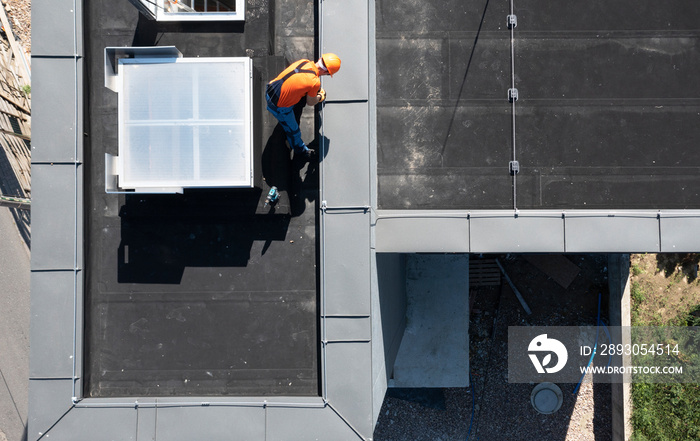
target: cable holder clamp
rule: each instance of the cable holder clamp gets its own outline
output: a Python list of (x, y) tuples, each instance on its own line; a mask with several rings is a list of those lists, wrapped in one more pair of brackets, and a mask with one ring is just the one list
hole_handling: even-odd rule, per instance
[(514, 102), (518, 100), (518, 89), (516, 88), (509, 88), (508, 91), (508, 99), (510, 103)]
[(516, 175), (519, 171), (519, 163), (516, 159), (515, 161), (510, 161), (509, 164), (509, 171), (511, 175)]

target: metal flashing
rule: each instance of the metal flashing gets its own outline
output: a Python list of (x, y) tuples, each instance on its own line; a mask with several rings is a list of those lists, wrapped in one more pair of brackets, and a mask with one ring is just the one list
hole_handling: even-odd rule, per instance
[(265, 427), (266, 410), (261, 407), (232, 407), (216, 406), (194, 407), (158, 407), (156, 415), (156, 432), (159, 438), (170, 440), (221, 439), (266, 440)]
[(562, 215), (554, 213), (549, 214), (526, 212), (520, 212), (516, 215), (512, 210), (509, 215), (505, 213), (496, 215), (485, 212), (481, 212), (470, 215), (470, 252), (474, 253), (491, 252), (565, 252), (564, 233), (564, 223)]
[(29, 440), (38, 440), (48, 432), (51, 428), (60, 423), (61, 419), (72, 409), (71, 395), (72, 393), (72, 379), (69, 378), (65, 379), (29, 379), (29, 404), (27, 438)]
[(323, 408), (326, 404), (321, 397), (311, 396), (230, 396), (220, 395), (218, 396), (169, 396), (90, 398), (82, 399), (75, 403), (75, 408), (135, 408), (144, 409), (167, 408), (200, 408), (215, 407), (238, 408), (257, 408), (261, 409), (274, 407), (285, 408), (293, 407), (304, 408)]
[(325, 285), (324, 293), (325, 303), (324, 310), (326, 315), (359, 315), (366, 316), (370, 315), (369, 274), (370, 270), (369, 233), (369, 214), (365, 212), (326, 212), (322, 214), (322, 222), (326, 225), (323, 239), (325, 243), (323, 261), (327, 263), (323, 266)]
[[(322, 232), (322, 335), (325, 341), (323, 361), (324, 393), (333, 412), (350, 427), (357, 437), (347, 434), (343, 439), (371, 439), (374, 424), (373, 413), (371, 322), (371, 249), (370, 206), (372, 174), (370, 170), (370, 107), (366, 102), (369, 98), (369, 9), (374, 7), (374, 2), (327, 0), (320, 4), (320, 34), (321, 52), (336, 52), (343, 60), (343, 69), (331, 80), (323, 82), (330, 98), (322, 113), (323, 133), (329, 149), (324, 154), (321, 164)], [(350, 103), (338, 103), (333, 101), (353, 101)]]
[(73, 270), (82, 258), (82, 246), (77, 246), (75, 241), (82, 241), (82, 216), (77, 216), (75, 207), (82, 207), (82, 194), (76, 191), (76, 179), (82, 181), (82, 168), (74, 164), (33, 164), (32, 169), (33, 180), (32, 185), (32, 221), (33, 225), (32, 234), (32, 270)]
[[(74, 356), (79, 355), (74, 353), (74, 321), (76, 277), (73, 271), (34, 271), (31, 275), (32, 294), (31, 298), (30, 359), (30, 378), (71, 378), (73, 374), (73, 366)], [(78, 276), (77, 281), (82, 285), (82, 278)], [(82, 293), (82, 286), (77, 287)]]
[(377, 252), (469, 252), (473, 253), (520, 252), (647, 252), (672, 252), (676, 250), (692, 250), (695, 246), (693, 240), (688, 238), (688, 232), (700, 224), (700, 210), (659, 211), (655, 210), (625, 210), (605, 211), (583, 210), (476, 210), (472, 211), (452, 210), (378, 210), (375, 231)]
[(53, 439), (77, 441), (93, 441), (97, 439), (127, 441), (136, 441), (137, 427), (137, 408), (73, 408), (61, 419), (59, 423), (50, 430), (40, 439), (49, 441)]
[[(48, 438), (48, 431), (59, 433), (71, 410), (76, 391), (81, 382), (76, 376), (78, 366), (82, 363), (82, 354), (77, 352), (83, 335), (75, 330), (82, 329), (82, 278), (79, 272), (82, 262), (83, 216), (78, 214), (82, 208), (82, 169), (81, 165), (83, 134), (82, 121), (83, 79), (82, 37), (83, 33), (82, 0), (38, 0), (32, 4), (34, 89), (33, 94), (32, 201), (31, 306), (29, 404), (27, 439)], [(62, 438), (81, 439), (73, 433)]]
[(700, 213), (684, 212), (680, 211), (662, 212), (659, 217), (660, 229), (660, 237), (661, 245), (660, 252), (664, 253), (669, 252), (697, 252), (700, 248), (700, 235), (695, 233), (700, 230)]
[(370, 194), (368, 183), (370, 179), (369, 158), (369, 138), (368, 103), (333, 103), (326, 105), (323, 114), (323, 133), (325, 137), (325, 149), (323, 163), (323, 194), (325, 199), (330, 207), (346, 206), (368, 206)]
[[(77, 116), (82, 106), (82, 90), (76, 89), (77, 85), (82, 83), (83, 77), (83, 60), (70, 58), (50, 58), (32, 57), (33, 78), (32, 137), (32, 163), (49, 162), (71, 162), (76, 160), (76, 142), (78, 147), (77, 154), (82, 156), (82, 125)], [(56, 111), (54, 107), (60, 102), (60, 111)]]
[(326, 316), (326, 339), (329, 343), (352, 342), (367, 342), (371, 341), (371, 325), (369, 316), (346, 316), (344, 317)]
[(338, 415), (329, 406), (325, 406), (321, 409), (303, 408), (276, 408), (268, 407), (266, 416), (267, 439), (272, 440), (294, 439), (315, 440), (325, 440), (331, 438), (335, 441), (354, 441), (366, 439), (359, 435)]
[[(33, 0), (31, 22), (32, 20), (32, 70), (35, 69), (36, 58), (45, 55), (71, 57), (76, 55), (76, 35), (82, 35), (83, 27), (81, 20), (75, 20), (82, 15), (82, 1), (70, 0)], [(33, 94), (33, 98), (36, 99), (36, 89)], [(35, 86), (39, 83), (34, 81)]]
[(371, 3), (363, 0), (326, 0), (321, 3), (323, 17), (321, 53), (332, 52), (338, 54), (342, 60), (341, 70), (333, 78), (323, 82), (323, 87), (328, 93), (329, 102), (338, 101), (349, 101), (368, 100), (369, 95), (368, 74), (369, 70), (368, 9)]
[(375, 245), (377, 252), (407, 253), (418, 252), (469, 252), (470, 235), (468, 215), (467, 211), (405, 210), (378, 210), (375, 231), (376, 236)]
[(327, 357), (326, 362), (327, 388), (328, 400), (335, 412), (344, 419), (349, 426), (362, 437), (370, 439), (373, 431), (372, 409), (371, 378), (371, 344), (362, 342), (354, 343), (347, 342), (326, 345)]
[(136, 440), (148, 440), (155, 441), (157, 433), (157, 408), (153, 407), (143, 407), (139, 406), (137, 409), (137, 417)]
[(567, 212), (565, 222), (565, 234), (566, 252), (578, 253), (583, 252), (625, 252), (660, 252), (659, 231), (659, 222), (657, 218), (657, 213), (631, 212), (588, 213), (584, 211), (578, 212)]

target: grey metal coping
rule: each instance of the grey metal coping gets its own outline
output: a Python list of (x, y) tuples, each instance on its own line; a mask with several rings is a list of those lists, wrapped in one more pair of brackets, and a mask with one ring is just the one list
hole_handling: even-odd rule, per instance
[(82, 12), (82, 0), (33, 0), (32, 5), (32, 24), (37, 23), (37, 26), (32, 26), (32, 58), (44, 55), (70, 57), (82, 54), (81, 50), (76, 47), (76, 43), (80, 43), (81, 39), (76, 39), (74, 35), (82, 35), (83, 29), (81, 20)]
[[(700, 226), (700, 210), (639, 211), (519, 211), (460, 211), (372, 210), (376, 203), (376, 139), (373, 74), (374, 2), (326, 0), (321, 3), (321, 51), (336, 51), (346, 62), (346, 70), (323, 82), (330, 95), (322, 115), (329, 148), (321, 163), (322, 184), (322, 303), (323, 397), (306, 399), (294, 397), (196, 398), (80, 399), (82, 335), (75, 329), (82, 329), (82, 246), (69, 247), (55, 255), (50, 239), (55, 231), (74, 230), (73, 244), (82, 244), (82, 230), (75, 220), (82, 214), (80, 160), (80, 136), (58, 139), (51, 145), (52, 154), (68, 163), (37, 163), (36, 211), (45, 212), (44, 219), (35, 220), (35, 248), (32, 254), (32, 341), (52, 335), (57, 347), (46, 350), (46, 345), (31, 345), (29, 439), (49, 438), (94, 439), (94, 433), (121, 439), (153, 438), (157, 435), (186, 439), (194, 433), (201, 438), (210, 438), (222, 433), (231, 438), (294, 438), (371, 439), (375, 416), (386, 386), (373, 359), (372, 307), (376, 290), (373, 283), (373, 252), (455, 251), (460, 252), (535, 252), (679, 251), (699, 249), (700, 239), (687, 233)], [(82, 48), (81, 32), (60, 32), (57, 37), (74, 41), (45, 42), (52, 34), (39, 30), (52, 28), (51, 2), (40, 0), (34, 6), (35, 43), (45, 53), (35, 55), (35, 74), (48, 78), (49, 63), (36, 62), (66, 55), (60, 64), (75, 69), (83, 50), (63, 53), (65, 48)], [(366, 4), (367, 26), (347, 27), (342, 33), (324, 27), (326, 17), (342, 17), (346, 8)], [(75, 128), (82, 121), (81, 80), (78, 73), (54, 80), (56, 88), (71, 80), (76, 87)], [(40, 111), (34, 122), (35, 137), (50, 139), (49, 114)], [(74, 198), (64, 197), (65, 187), (51, 184), (52, 167), (69, 186)], [(82, 26), (82, 2), (73, 1), (73, 27)], [(44, 100), (43, 106), (55, 113), (61, 103)], [(54, 199), (66, 205), (48, 218)], [(353, 66), (362, 66), (367, 58), (367, 76)], [(360, 121), (357, 130), (346, 127), (349, 121)]]
[[(77, 135), (82, 133), (82, 120), (76, 118), (77, 113), (82, 105), (83, 90), (75, 86), (82, 83), (84, 61), (81, 57), (74, 57), (44, 58), (33, 54), (32, 62), (34, 74), (32, 119), (35, 126), (39, 125), (44, 128), (34, 132), (32, 138), (32, 163), (66, 163), (75, 162), (77, 157), (82, 157), (82, 137)], [(62, 103), (61, 111), (56, 111), (53, 107), (57, 103)], [(73, 147), (77, 142), (77, 150)], [(55, 85), (62, 84), (61, 88)]]
[(82, 362), (82, 335), (76, 330), (82, 327), (82, 271), (83, 264), (82, 245), (82, 114), (83, 110), (82, 89), (82, 6), (80, 2), (63, 0), (59, 2), (35, 1), (32, 19), (35, 31), (33, 35), (35, 44), (32, 60), (37, 83), (33, 126), (35, 138), (32, 154), (34, 211), (31, 288), (31, 328), (28, 439), (38, 439), (59, 422), (69, 410), (80, 386), (79, 367)]
[[(360, 439), (371, 439), (374, 426), (374, 415), (378, 412), (374, 388), (374, 370), (371, 311), (372, 295), (372, 246), (370, 202), (372, 198), (372, 158), (375, 154), (371, 148), (370, 135), (371, 131), (369, 90), (371, 52), (369, 35), (373, 34), (373, 21), (374, 3), (360, 0), (327, 0), (320, 3), (320, 37), (321, 53), (336, 52), (344, 62), (340, 71), (332, 78), (323, 78), (323, 87), (328, 91), (328, 100), (321, 111), (323, 148), (321, 166), (321, 335), (324, 342), (322, 358), (324, 373), (324, 390), (335, 411), (354, 428)], [(380, 390), (382, 398), (385, 390)]]
[[(83, 268), (82, 241), (83, 182), (81, 169), (82, 145), (81, 136), (52, 138), (49, 116), (58, 111), (59, 101), (45, 99), (35, 120), (35, 137), (52, 141), (45, 162), (38, 162), (35, 214), (40, 219), (35, 224), (35, 249), (32, 256), (32, 336), (35, 343), (51, 334), (51, 340), (32, 345), (28, 439), (92, 440), (96, 435), (121, 439), (153, 439), (158, 435), (167, 439), (216, 438), (220, 435), (240, 439), (331, 439), (342, 440), (370, 439), (373, 427), (372, 365), (370, 309), (370, 211), (366, 208), (371, 192), (369, 172), (371, 154), (355, 155), (358, 139), (353, 130), (338, 135), (337, 150), (321, 165), (324, 176), (342, 178), (346, 185), (334, 181), (323, 195), (324, 200), (362, 203), (359, 208), (324, 204), (322, 237), (330, 239), (325, 251), (342, 255), (322, 268), (329, 290), (322, 304), (323, 397), (229, 398), (218, 397), (196, 398), (82, 399), (82, 328)], [(35, 73), (52, 81), (46, 85), (49, 89), (64, 89), (67, 84), (74, 85), (75, 111), (67, 114), (73, 127), (81, 127), (83, 116), (82, 95), (83, 81), (76, 64), (82, 55), (82, 25), (82, 2), (63, 2), (70, 8), (74, 32), (60, 32), (57, 40), (48, 45), (49, 33), (39, 33), (35, 45), (46, 48), (43, 57), (35, 57)], [(354, 274), (360, 291), (350, 292), (349, 287), (339, 285), (337, 276), (348, 272), (345, 263), (349, 256), (362, 265), (362, 274)], [(34, 29), (50, 29), (52, 4), (44, 1), (34, 5)], [(357, 106), (331, 102), (327, 104), (329, 121), (358, 112)], [(321, 23), (326, 14), (341, 16), (347, 3), (338, 0), (323, 2)], [(66, 66), (66, 75), (51, 78), (52, 63), (38, 60), (60, 59), (60, 65)], [(370, 106), (359, 85), (360, 94), (346, 97), (364, 102), (360, 111), (368, 115)], [(359, 27), (356, 31), (358, 38), (367, 39), (371, 29)], [(369, 129), (365, 127), (360, 147), (364, 148), (370, 137)], [(357, 185), (356, 171), (364, 173), (363, 185)], [(345, 54), (355, 54), (349, 38)], [(66, 242), (52, 237), (66, 233), (69, 238)], [(355, 158), (352, 169), (342, 158)], [(71, 46), (76, 50), (64, 59), (54, 55), (67, 55)], [(368, 47), (363, 47), (360, 57), (367, 56)], [(52, 163), (54, 157), (67, 162)], [(365, 11), (368, 15), (373, 8), (371, 3)], [(349, 298), (358, 302), (345, 302)]]
[[(33, 217), (33, 224), (40, 228), (33, 228), (32, 259), (32, 270), (62, 270), (69, 271), (82, 268), (82, 247), (77, 245), (75, 236), (82, 237), (83, 220), (82, 215), (77, 212), (75, 207), (82, 204), (82, 193), (76, 184), (76, 180), (82, 180), (82, 167), (74, 163), (61, 163), (45, 164), (33, 162), (32, 167), (33, 182), (32, 187)], [(35, 119), (34, 126), (42, 127)]]
[(369, 81), (370, 62), (369, 53), (370, 45), (369, 18), (370, 9), (374, 14), (374, 1), (356, 0), (323, 0), (321, 7), (323, 17), (321, 23), (321, 53), (330, 52), (337, 53), (342, 60), (341, 71), (331, 79), (324, 81), (324, 87), (328, 94), (328, 101), (367, 101), (369, 97)]
[(600, 252), (692, 252), (700, 248), (700, 239), (689, 233), (700, 227), (700, 210), (614, 210), (606, 211), (584, 210), (521, 210), (517, 212), (510, 210), (376, 210), (376, 252), (463, 252), (474, 253), (521, 252), (554, 252), (563, 253)]
[(47, 1), (35, 1), (32, 17), (34, 50), (32, 58), (36, 82), (33, 120), (34, 138), (32, 160), (34, 183), (32, 195), (34, 202), (33, 242), (31, 270), (32, 304), (29, 395), (28, 439), (37, 439), (60, 421), (69, 409), (80, 385), (80, 378), (76, 375), (82, 358), (79, 348), (83, 337), (75, 331), (82, 325), (82, 268), (83, 255), (79, 241), (82, 236), (82, 169), (80, 159), (82, 155), (82, 72), (82, 3), (74, 0)]

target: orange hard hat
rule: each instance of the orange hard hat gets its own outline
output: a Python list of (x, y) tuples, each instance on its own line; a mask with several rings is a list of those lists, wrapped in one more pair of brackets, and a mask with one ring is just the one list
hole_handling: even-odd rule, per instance
[(324, 65), (328, 71), (331, 76), (337, 72), (340, 68), (341, 62), (340, 58), (334, 53), (326, 53), (321, 56)]

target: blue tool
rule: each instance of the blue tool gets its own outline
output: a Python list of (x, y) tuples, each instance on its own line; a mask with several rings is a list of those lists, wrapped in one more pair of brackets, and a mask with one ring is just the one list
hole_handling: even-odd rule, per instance
[(264, 206), (266, 209), (269, 205), (273, 205), (278, 201), (279, 197), (279, 193), (278, 190), (276, 186), (273, 186), (269, 191), (266, 198)]

